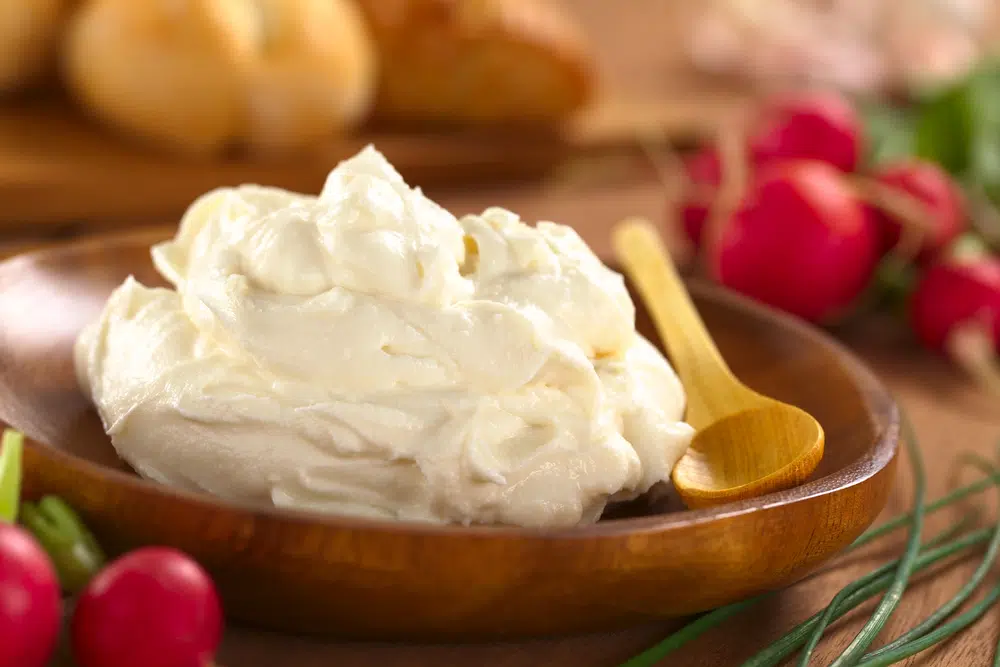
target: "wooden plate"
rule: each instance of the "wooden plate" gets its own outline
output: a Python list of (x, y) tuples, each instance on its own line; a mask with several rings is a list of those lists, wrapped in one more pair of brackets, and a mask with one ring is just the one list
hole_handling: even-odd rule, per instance
[[(175, 490), (140, 479), (119, 462), (96, 416), (75, 385), (70, 348), (79, 329), (98, 313), (108, 293), (130, 273), (146, 283), (160, 283), (149, 261), (148, 248), (173, 230), (147, 230), (25, 255), (0, 264), (0, 418), (34, 439), (26, 454), (26, 492), (57, 492), (79, 508), (111, 552), (150, 543), (174, 545), (196, 556), (216, 577), (229, 618), (269, 629), (391, 639), (485, 639), (597, 630), (701, 611), (792, 582), (847, 545), (872, 522), (885, 503), (892, 482), (898, 435), (898, 411), (884, 388), (851, 354), (816, 330), (705, 285), (693, 286), (694, 298), (734, 371), (753, 388), (809, 410), (823, 423), (828, 439), (825, 456), (813, 480), (799, 488), (733, 505), (695, 512), (676, 511), (668, 493), (627, 507), (594, 526), (551, 531), (504, 528), (433, 527), (319, 516), (300, 512), (249, 508)], [(649, 322), (640, 314), (640, 327), (649, 333)]]

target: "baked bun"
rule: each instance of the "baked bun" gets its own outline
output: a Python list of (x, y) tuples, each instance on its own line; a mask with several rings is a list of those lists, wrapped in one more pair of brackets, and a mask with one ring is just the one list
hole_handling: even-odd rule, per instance
[(46, 74), (54, 61), (62, 31), (70, 9), (69, 0), (0, 0), (0, 93), (7, 93), (29, 86)]
[(594, 68), (589, 47), (577, 26), (560, 9), (541, 0), (358, 0), (373, 32), (380, 59), (379, 84), (375, 116), (394, 121), (425, 121), (464, 124), (547, 123), (560, 120), (583, 106), (590, 99), (594, 85)]
[(74, 17), (67, 36), (64, 63), (67, 86), (84, 108), (113, 127), (185, 153), (215, 153), (234, 141), (275, 149), (299, 148), (352, 126), (366, 114), (373, 96), (376, 78), (375, 55), (364, 21), (350, 0), (92, 0)]

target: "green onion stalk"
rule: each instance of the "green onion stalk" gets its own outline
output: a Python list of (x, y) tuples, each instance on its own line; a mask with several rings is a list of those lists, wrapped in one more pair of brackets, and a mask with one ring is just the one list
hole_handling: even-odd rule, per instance
[[(910, 457), (914, 478), (914, 507), (909, 520), (909, 534), (903, 556), (898, 561), (888, 590), (866, 624), (843, 653), (829, 667), (846, 667), (857, 663), (858, 657), (862, 655), (888, 621), (902, 597), (919, 555), (921, 534), (925, 515), (924, 501), (926, 481), (922, 458), (916, 443), (916, 438), (910, 423), (904, 419), (904, 438)], [(841, 590), (827, 608), (814, 628), (800, 657), (798, 667), (807, 667), (814, 650), (818, 645), (833, 616), (846, 597), (861, 587), (856, 582)]]

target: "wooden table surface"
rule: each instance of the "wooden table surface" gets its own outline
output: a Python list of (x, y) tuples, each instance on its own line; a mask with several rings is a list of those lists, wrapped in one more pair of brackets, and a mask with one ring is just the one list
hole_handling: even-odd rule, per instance
[[(671, 624), (594, 635), (506, 645), (430, 647), (340, 644), (266, 635), (237, 628), (229, 629), (219, 661), (227, 667), (438, 667), (474, 665), (482, 667), (612, 667), (666, 635)], [(916, 426), (929, 477), (929, 494), (935, 498), (948, 488), (956, 454), (970, 449), (989, 455), (1000, 432), (1000, 417), (989, 415), (996, 402), (981, 394), (945, 364), (917, 350), (899, 332), (866, 325), (841, 334), (893, 390)], [(734, 665), (820, 608), (845, 584), (899, 553), (899, 538), (878, 542), (865, 551), (839, 559), (812, 579), (788, 589), (769, 602), (715, 630), (664, 662), (672, 667)], [(457, 193), (439, 199), (458, 214), (496, 204), (511, 208), (528, 220), (549, 219), (572, 224), (601, 252), (607, 251), (607, 228), (620, 217), (637, 214), (659, 217), (662, 213), (661, 194), (655, 182), (602, 185), (592, 183)], [(602, 48), (615, 56), (606, 61), (607, 77), (616, 85), (655, 97), (669, 95), (676, 82), (665, 63), (677, 60), (663, 55), (669, 44), (661, 28), (672, 20), (668, 0), (632, 0), (643, 12), (629, 12), (630, 22), (615, 21), (618, 5), (599, 0), (565, 0), (583, 8), (591, 26), (600, 27)], [(883, 642), (914, 625), (955, 592), (975, 566), (975, 559), (966, 558), (915, 581), (882, 636)], [(990, 664), (1000, 625), (1000, 611), (994, 610), (956, 639), (911, 660), (904, 664), (973, 667)], [(856, 614), (836, 624), (816, 655), (814, 664), (823, 665), (850, 641), (864, 619)], [(886, 515), (904, 511), (910, 501), (909, 467), (905, 465)], [(8, 240), (0, 244), (0, 255), (35, 246), (37, 241)], [(955, 519), (957, 512), (935, 517), (928, 525), (935, 530)]]

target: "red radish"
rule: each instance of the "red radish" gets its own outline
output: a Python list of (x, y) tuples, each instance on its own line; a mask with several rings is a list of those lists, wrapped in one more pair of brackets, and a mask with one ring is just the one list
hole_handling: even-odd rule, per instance
[[(910, 196), (923, 207), (925, 221), (929, 226), (922, 237), (916, 257), (919, 262), (925, 262), (936, 256), (964, 231), (966, 224), (966, 209), (964, 199), (958, 188), (944, 170), (932, 162), (913, 159), (884, 166), (874, 174), (875, 181), (883, 186), (896, 190)], [(903, 233), (903, 225), (907, 222), (897, 220), (884, 211), (878, 211), (877, 216), (884, 235), (884, 250), (896, 247)]]
[(136, 550), (111, 563), (88, 584), (78, 600), (71, 625), (73, 656), (80, 667), (208, 667), (213, 659), (221, 638), (223, 623), (220, 601), (209, 575), (185, 554), (171, 548), (149, 547)]
[(934, 264), (927, 269), (912, 296), (910, 304), (911, 324), (917, 336), (924, 345), (946, 355), (993, 392), (1000, 393), (1000, 366), (997, 359), (997, 352), (1000, 347), (1000, 258), (983, 254), (962, 258), (953, 258)]
[(56, 645), (60, 627), (62, 610), (60, 588), (56, 573), (45, 553), (29, 534), (18, 526), (0, 522), (0, 667), (45, 667)]
[(721, 181), (721, 165), (718, 153), (714, 148), (705, 148), (684, 158), (683, 162), (690, 189), (684, 193), (680, 214), (684, 233), (696, 248), (700, 248), (703, 228), (710, 211), (711, 204)]
[(978, 328), (989, 334), (994, 345), (1000, 345), (1000, 259), (984, 254), (968, 257), (950, 258), (929, 266), (915, 288), (910, 304), (911, 323), (918, 338), (929, 348), (947, 354), (955, 334), (962, 328)]
[(814, 322), (828, 321), (845, 311), (870, 283), (878, 258), (878, 236), (870, 218), (841, 173), (826, 163), (815, 161), (795, 161), (773, 165), (756, 176), (739, 209), (706, 240), (709, 270), (718, 282), (751, 297)]
[(844, 172), (854, 172), (860, 158), (863, 133), (861, 120), (852, 105), (845, 97), (833, 92), (812, 91), (777, 96), (765, 103), (755, 118), (751, 130), (750, 152), (753, 162), (759, 166), (789, 159), (807, 159), (825, 162)]
[[(850, 172), (856, 168), (861, 152), (862, 124), (850, 102), (839, 94), (828, 92), (802, 92), (794, 94), (777, 96), (768, 101), (753, 118), (748, 156), (752, 167), (757, 168), (788, 160), (815, 160), (826, 162), (843, 171)], [(729, 165), (724, 166), (716, 146), (704, 148), (683, 160), (690, 188), (682, 200), (680, 214), (685, 234), (696, 247), (700, 247), (703, 227), (710, 212), (710, 207)]]

